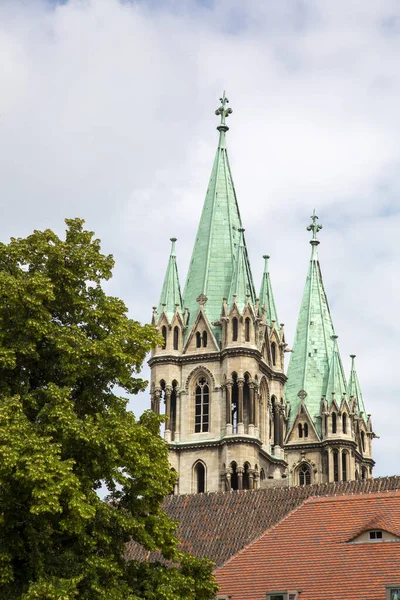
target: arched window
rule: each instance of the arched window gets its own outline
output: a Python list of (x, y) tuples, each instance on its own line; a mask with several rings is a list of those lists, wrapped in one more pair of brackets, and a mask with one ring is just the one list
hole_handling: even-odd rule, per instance
[(195, 399), (195, 433), (208, 432), (209, 428), (209, 387), (207, 381), (204, 377), (200, 377), (198, 381), (196, 386)]
[(365, 480), (367, 477), (367, 469), (364, 467), (362, 467), (361, 472), (361, 476), (362, 480)]
[(173, 342), (173, 346), (174, 350), (178, 350), (179, 344), (179, 330), (178, 326), (175, 326), (174, 329)]
[(167, 338), (167, 330), (166, 326), (163, 326), (162, 329), (161, 334), (162, 332), (163, 342), (162, 349), (164, 349), (166, 348)]
[(245, 341), (248, 342), (250, 341), (250, 319), (248, 316), (245, 320)]
[(196, 347), (199, 348), (201, 347), (201, 334), (200, 332), (196, 332)]
[(343, 412), (342, 419), (342, 428), (343, 434), (346, 434), (347, 432), (347, 415), (344, 413)]
[(303, 486), (305, 485), (309, 485), (311, 482), (311, 475), (310, 470), (308, 466), (304, 464), (299, 470), (299, 484)]
[(336, 433), (337, 431), (337, 420), (336, 413), (332, 413), (331, 417), (332, 419), (332, 433)]
[(238, 339), (238, 320), (235, 316), (232, 320), (232, 339), (233, 341), (237, 341)]
[(234, 490), (238, 490), (238, 481), (237, 466), (236, 462), (232, 462), (231, 465), (231, 489)]
[(272, 341), (271, 348), (272, 363), (275, 367), (276, 363), (276, 343)]
[(298, 426), (298, 437), (301, 438), (303, 437), (303, 429), (302, 424), (299, 423)]
[(304, 437), (307, 438), (308, 436), (308, 424), (306, 423), (304, 423)]
[(245, 429), (245, 433), (249, 432), (248, 431), (248, 426), (251, 421), (250, 394), (249, 379), (249, 375), (247, 372), (244, 377), (243, 394), (243, 421)]
[(172, 388), (170, 410), (170, 424), (171, 436), (171, 440), (174, 440), (176, 428), (177, 403), (177, 382), (175, 379), (172, 383)]
[(339, 481), (339, 467), (338, 452), (339, 451), (335, 450), (333, 452), (333, 468), (334, 474), (333, 472), (335, 482)]
[(249, 463), (246, 462), (244, 466), (243, 477), (243, 489), (247, 489), (246, 490), (250, 489), (250, 482), (249, 471), (250, 467)]
[(346, 452), (342, 452), (342, 481), (347, 481), (347, 454)]
[(326, 414), (324, 419), (325, 429), (325, 435), (328, 435), (328, 418)]
[(232, 430), (233, 433), (237, 433), (238, 417), (238, 390), (237, 373), (233, 372), (232, 375), (232, 379), (233, 383), (232, 388)]
[(361, 444), (362, 452), (365, 452), (365, 435), (364, 431), (361, 431)]
[(260, 475), (260, 481), (264, 481), (265, 479), (265, 473), (263, 468), (261, 468)]
[(324, 451), (323, 456), (323, 474), (326, 475), (326, 480), (329, 481), (329, 458), (328, 451)]
[(203, 463), (201, 462), (197, 462), (194, 468), (195, 482), (195, 488), (197, 493), (204, 493), (205, 491), (205, 468)]
[(271, 396), (271, 408), (273, 417), (274, 429), (274, 445), (280, 445), (280, 438), (279, 434), (280, 430), (280, 422), (279, 407), (275, 396)]
[(207, 347), (207, 332), (205, 331), (203, 331), (202, 338), (202, 343), (203, 347)]
[(358, 480), (359, 480), (359, 472), (357, 468), (355, 471), (355, 479)]

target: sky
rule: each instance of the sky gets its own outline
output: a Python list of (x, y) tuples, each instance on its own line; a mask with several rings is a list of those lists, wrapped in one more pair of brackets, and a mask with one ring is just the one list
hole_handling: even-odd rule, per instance
[[(105, 285), (108, 292), (125, 300), (131, 317), (145, 323), (151, 319), (151, 307), (158, 302), (173, 235), (177, 238), (178, 266), (183, 287), (218, 140), (216, 110), (224, 88), (233, 108), (226, 140), (254, 278), (259, 289), (265, 252), (271, 256), (270, 269), (279, 318), (285, 325), (287, 343), (292, 344), (310, 256), (308, 224), (314, 207), (321, 222), (319, 258), (346, 375), (350, 368), (349, 355), (354, 352), (365, 403), (378, 436), (373, 445), (376, 476), (399, 474), (400, 437), (399, 322), (400, 214), (400, 5), (397, 0), (246, 0), (153, 0), (132, 2), (115, 0), (0, 0), (0, 240), (27, 235), (34, 229), (50, 228), (63, 235), (65, 218), (81, 217), (102, 241), (103, 252), (113, 254), (116, 262), (113, 279)], [(137, 416), (150, 405), (147, 391), (132, 399), (130, 406)]]

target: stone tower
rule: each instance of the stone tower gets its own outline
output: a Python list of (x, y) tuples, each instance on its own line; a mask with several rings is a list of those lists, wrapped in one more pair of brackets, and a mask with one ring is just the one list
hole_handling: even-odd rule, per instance
[(283, 454), (283, 444), (286, 427), (286, 408), (284, 402), (284, 352), (286, 347), (283, 327), (278, 322), (266, 256), (259, 298), (255, 291), (242, 224), (226, 148), (227, 118), (232, 112), (224, 95), (216, 112), (220, 118), (219, 141), (188, 272), (183, 298), (181, 294), (175, 252), (174, 238), (158, 308), (153, 311), (153, 322), (164, 337), (164, 345), (155, 349), (149, 362), (151, 369), (151, 399), (153, 411), (160, 412), (164, 407), (167, 418), (164, 435), (169, 447), (170, 464), (179, 474), (176, 493), (184, 493), (253, 488), (266, 485), (272, 480), (285, 478), (287, 467)]
[(242, 224), (226, 148), (227, 118), (232, 112), (224, 95), (216, 114), (220, 117), (218, 145), (182, 297), (180, 288), (174, 238), (158, 307), (154, 307), (152, 322), (163, 336), (164, 344), (154, 350), (149, 363), (151, 370), (151, 403), (153, 411), (166, 413), (165, 434), (171, 466), (179, 475), (175, 492), (182, 494), (223, 490), (249, 489), (280, 484), (304, 485), (312, 483), (371, 477), (373, 464), (370, 444), (374, 436), (370, 418), (366, 413), (354, 363), (354, 354), (348, 385), (345, 377), (321, 274), (317, 251), (319, 226), (314, 212), (310, 226), (312, 253), (287, 378), (284, 373), (284, 354), (288, 351), (283, 326), (278, 320), (266, 254), (260, 293), (256, 296)]
[(317, 250), (319, 243), (317, 233), (322, 228), (314, 211), (311, 224), (307, 229), (312, 232), (311, 247), (311, 258), (296, 331), (292, 354), (287, 373), (288, 380), (285, 386), (285, 397), (290, 407), (284, 449), (289, 468), (289, 482), (294, 485), (310, 483), (371, 478), (373, 464), (371, 443), (374, 436), (370, 416), (366, 414), (354, 361), (355, 355), (351, 356), (351, 370), (348, 385), (344, 373), (337, 340), (323, 283)]

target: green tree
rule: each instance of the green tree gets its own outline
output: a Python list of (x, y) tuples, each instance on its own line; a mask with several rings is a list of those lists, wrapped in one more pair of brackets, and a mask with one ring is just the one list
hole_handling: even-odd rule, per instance
[[(62, 240), (52, 231), (36, 231), (25, 239), (11, 239), (10, 244), (0, 244), (0, 598), (29, 600), (118, 600), (122, 599), (209, 600), (216, 592), (211, 562), (183, 555), (177, 549), (176, 526), (160, 508), (164, 496), (171, 491), (175, 478), (168, 465), (166, 445), (158, 434), (161, 419), (148, 410), (138, 421), (127, 409), (127, 399), (118, 396), (119, 389), (134, 395), (147, 384), (137, 376), (146, 354), (158, 340), (155, 328), (129, 319), (123, 301), (105, 294), (100, 284), (111, 277), (114, 258), (101, 254), (99, 240), (83, 228), (83, 220), (67, 220), (66, 239)], [(124, 559), (125, 544), (132, 539), (150, 550), (159, 549), (168, 563), (138, 563)], [(98, 491), (103, 484), (108, 490), (107, 503), (99, 498)]]

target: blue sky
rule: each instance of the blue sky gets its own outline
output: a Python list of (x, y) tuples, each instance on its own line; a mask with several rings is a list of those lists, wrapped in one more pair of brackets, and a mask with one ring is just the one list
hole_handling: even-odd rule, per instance
[[(400, 250), (398, 235), (400, 228), (400, 126), (399, 103), (400, 5), (392, 0), (349, 1), (221, 1), (119, 2), (115, 0), (70, 0), (66, 2), (3, 0), (0, 4), (0, 121), (1, 239), (27, 235), (32, 229), (50, 227), (62, 233), (64, 217), (81, 216), (103, 241), (104, 251), (115, 254), (115, 277), (108, 285), (109, 292), (124, 298), (132, 316), (144, 322), (151, 318), (151, 307), (158, 302), (172, 235), (177, 237), (178, 264), (183, 286), (217, 142), (215, 110), (223, 88), (227, 90), (234, 112), (229, 121), (228, 148), (256, 286), (260, 284), (264, 254), (268, 252), (279, 318), (284, 322), (289, 345), (293, 339), (310, 252), (306, 228), (314, 206), (323, 225), (320, 249), (321, 266), (346, 373), (350, 365), (348, 355), (354, 352), (365, 401), (380, 439), (375, 441), (376, 475), (398, 473), (400, 401), (397, 377), (400, 335), (398, 314)], [(132, 400), (132, 408), (137, 414), (149, 405), (147, 393)]]

